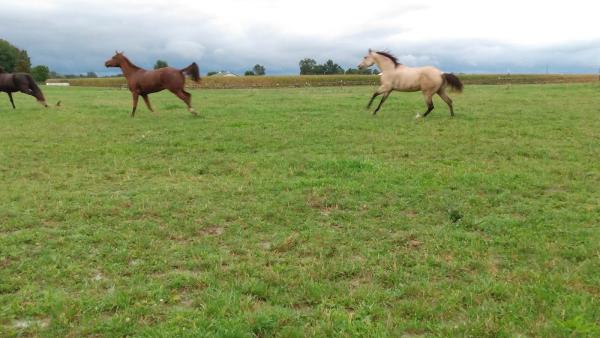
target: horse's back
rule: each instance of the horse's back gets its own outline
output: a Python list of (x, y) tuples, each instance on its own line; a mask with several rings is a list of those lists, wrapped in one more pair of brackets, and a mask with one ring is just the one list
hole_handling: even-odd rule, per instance
[(418, 91), (437, 91), (443, 83), (442, 72), (434, 66), (414, 67), (410, 67), (402, 65), (396, 69), (396, 71), (392, 73), (384, 73), (381, 80), (384, 82), (390, 81), (393, 85), (394, 90), (407, 92)]
[(14, 87), (13, 74), (11, 73), (0, 73), (0, 91), (6, 91), (10, 90)]
[(30, 74), (26, 73), (0, 73), (0, 91), (13, 91), (11, 92), (19, 91), (22, 87), (31, 88), (32, 87), (31, 83), (34, 82)]
[(431, 66), (418, 67), (420, 76), (421, 90), (426, 91), (432, 91), (436, 92), (443, 85), (443, 81), (442, 72), (438, 68)]

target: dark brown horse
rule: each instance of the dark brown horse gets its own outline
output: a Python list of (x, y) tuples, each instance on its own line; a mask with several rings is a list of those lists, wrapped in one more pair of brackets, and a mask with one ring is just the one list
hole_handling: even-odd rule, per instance
[(36, 98), (38, 102), (46, 107), (48, 107), (45, 101), (44, 95), (33, 79), (31, 75), (27, 73), (6, 73), (2, 67), (0, 67), (0, 92), (6, 92), (8, 95), (13, 108), (14, 110), (15, 106), (13, 99), (12, 93), (17, 92), (21, 92), (32, 96)]
[(167, 67), (154, 70), (145, 70), (135, 65), (119, 51), (114, 56), (105, 62), (105, 67), (117, 67), (121, 68), (133, 97), (133, 108), (130, 116), (134, 117), (137, 106), (139, 96), (142, 96), (149, 110), (153, 111), (148, 98), (148, 94), (158, 92), (166, 89), (170, 91), (186, 103), (190, 112), (195, 116), (198, 115), (191, 105), (191, 94), (184, 90), (185, 82), (185, 78), (184, 73), (190, 75), (193, 81), (200, 82), (199, 68), (195, 62), (185, 68), (180, 70), (171, 67)]

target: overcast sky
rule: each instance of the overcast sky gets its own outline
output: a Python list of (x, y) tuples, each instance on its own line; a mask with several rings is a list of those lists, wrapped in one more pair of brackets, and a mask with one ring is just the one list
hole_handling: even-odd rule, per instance
[(163, 0), (93, 1), (71, 0), (0, 0), (0, 37), (27, 51), (34, 65), (44, 64), (61, 73), (84, 73), (90, 71), (105, 75), (104, 61), (112, 56), (115, 50), (123, 51), (135, 64), (150, 69), (157, 59), (165, 59), (171, 66), (182, 67), (194, 61), (199, 63), (202, 73), (214, 70), (227, 70), (240, 73), (258, 63), (265, 66), (268, 74), (298, 74), (298, 60), (309, 57), (321, 63), (331, 58), (345, 68), (356, 66), (369, 48), (392, 51), (402, 63), (413, 66), (432, 64), (446, 71), (475, 73), (520, 72), (546, 72), (546, 67), (554, 73), (597, 73), (600, 66), (600, 6), (591, 0), (548, 1), (503, 0), (499, 1), (443, 0), (415, 1), (382, 0), (340, 1), (306, 0), (298, 1), (278, 0), (227, 0), (205, 1)]

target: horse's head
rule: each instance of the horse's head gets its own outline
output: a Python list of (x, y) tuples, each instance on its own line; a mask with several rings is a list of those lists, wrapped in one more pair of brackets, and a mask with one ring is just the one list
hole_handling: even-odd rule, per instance
[(373, 57), (373, 53), (374, 53), (370, 48), (368, 54), (364, 57), (362, 61), (358, 66), (359, 69), (362, 69), (367, 68), (371, 66), (375, 63), (375, 58)]
[(115, 55), (110, 59), (105, 62), (105, 66), (108, 67), (120, 67), (124, 58), (123, 52), (121, 52), (115, 51)]

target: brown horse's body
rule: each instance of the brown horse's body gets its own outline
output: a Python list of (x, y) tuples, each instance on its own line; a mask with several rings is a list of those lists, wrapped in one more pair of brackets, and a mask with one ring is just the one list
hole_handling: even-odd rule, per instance
[(133, 98), (133, 108), (130, 116), (134, 117), (137, 106), (139, 96), (142, 96), (149, 110), (153, 111), (148, 98), (148, 94), (158, 92), (166, 89), (170, 91), (186, 103), (188, 109), (193, 115), (197, 115), (191, 104), (191, 94), (184, 90), (185, 82), (184, 72), (190, 75), (196, 83), (200, 80), (199, 70), (197, 64), (193, 63), (189, 66), (181, 70), (170, 67), (161, 68), (156, 70), (145, 70), (135, 65), (121, 53), (117, 53), (105, 63), (105, 67), (120, 67), (126, 79)]
[(33, 79), (30, 74), (24, 73), (6, 73), (2, 67), (0, 67), (0, 92), (6, 92), (8, 95), (13, 109), (16, 108), (13, 100), (12, 93), (19, 92), (35, 97), (41, 104), (47, 107), (44, 96), (42, 92)]
[[(449, 107), (451, 116), (454, 116), (452, 101), (446, 92), (446, 87), (449, 86), (456, 91), (461, 92), (463, 88), (463, 84), (454, 74), (441, 72), (440, 70), (432, 66), (420, 67), (410, 67), (400, 64), (394, 56), (386, 52), (377, 52), (370, 50), (358, 67), (363, 68), (369, 67), (376, 63), (381, 72), (380, 77), (380, 86), (372, 96), (367, 106), (368, 109), (375, 98), (379, 95), (383, 96), (378, 106), (372, 114), (377, 113), (392, 91), (412, 92), (421, 91), (428, 109), (422, 116), (427, 116), (434, 108), (432, 96), (437, 94), (446, 102)], [(422, 117), (418, 113), (417, 118)]]

